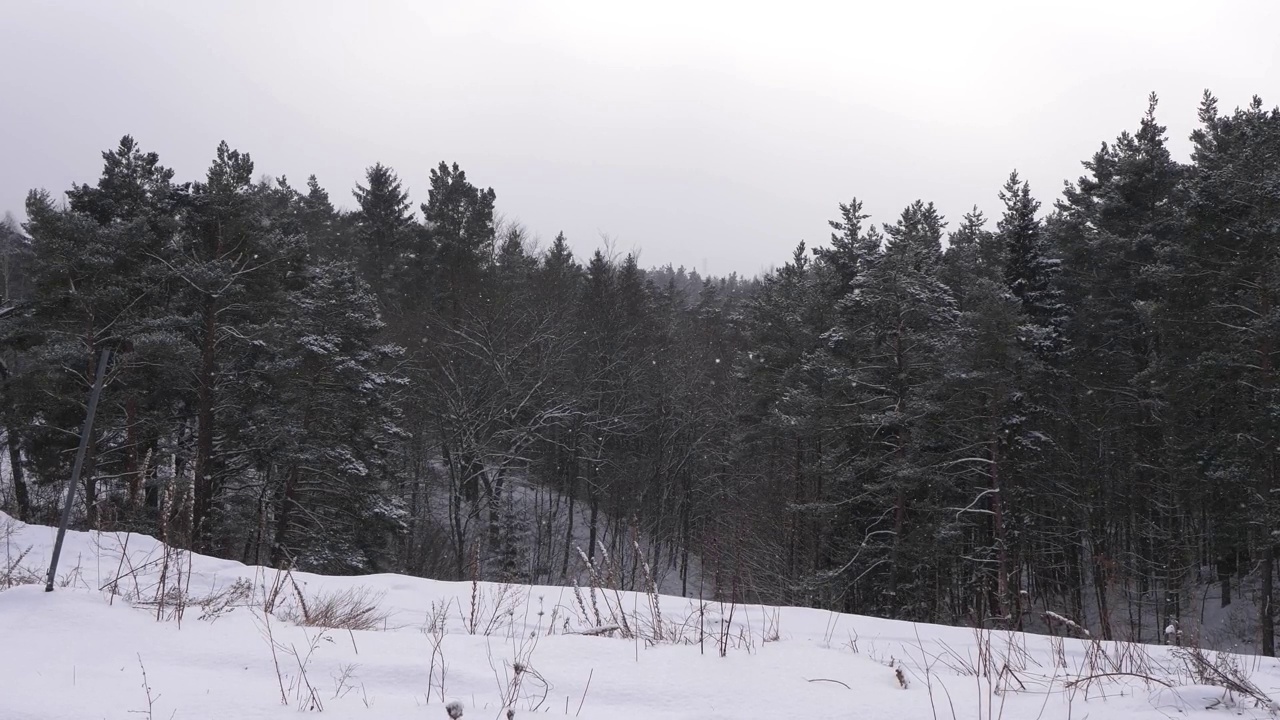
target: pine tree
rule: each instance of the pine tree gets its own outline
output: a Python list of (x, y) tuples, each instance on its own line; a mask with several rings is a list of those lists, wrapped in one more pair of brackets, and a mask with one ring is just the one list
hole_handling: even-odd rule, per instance
[(1003, 274), (1003, 259), (1000, 246), (993, 233), (986, 229), (986, 218), (976, 206), (964, 215), (960, 224), (948, 237), (948, 246), (944, 254), (944, 262), (939, 275), (950, 289), (960, 311), (967, 309), (966, 299), (979, 280), (997, 281)]
[(830, 369), (838, 394), (857, 410), (846, 421), (856, 441), (848, 446), (849, 468), (838, 481), (844, 494), (863, 499), (852, 507), (860, 517), (850, 518), (851, 533), (843, 539), (847, 558), (842, 568), (858, 580), (850, 588), (879, 612), (899, 617), (928, 618), (936, 612), (927, 587), (915, 584), (931, 576), (931, 549), (937, 541), (936, 493), (940, 486), (933, 468), (938, 452), (929, 429), (939, 421), (940, 379), (954, 340), (957, 317), (951, 292), (938, 278), (944, 222), (933, 207), (918, 201), (907, 207), (894, 225), (884, 226), (888, 241), (881, 256), (868, 258), (839, 305), (842, 317), (830, 340), (843, 361)]
[(284, 310), (288, 281), (305, 267), (306, 241), (293, 232), (293, 218), (270, 211), (280, 205), (270, 186), (253, 184), (253, 162), (249, 155), (231, 149), (221, 142), (204, 182), (193, 184), (190, 208), (183, 215), (182, 243), (175, 268), (181, 278), (184, 305), (190, 317), (187, 332), (198, 350), (194, 388), (194, 456), (191, 461), (190, 542), (196, 549), (211, 550), (243, 530), (235, 525), (242, 518), (224, 503), (240, 500), (227, 494), (227, 480), (243, 468), (229, 461), (244, 462), (228, 448), (218, 451), (227, 434), (236, 430), (236, 418), (248, 410), (229, 401), (248, 403), (261, 399), (246, 393), (237, 381), (253, 371), (265, 352), (260, 338)]
[[(1212, 507), (1224, 530), (1215, 553), (1225, 591), (1242, 557), (1257, 558), (1259, 567), (1261, 651), (1269, 656), (1275, 654), (1273, 598), (1274, 533), (1277, 526), (1276, 488), (1280, 486), (1276, 455), (1280, 430), (1277, 424), (1276, 338), (1280, 259), (1274, 240), (1280, 230), (1280, 199), (1273, 190), (1280, 185), (1280, 173), (1274, 160), (1280, 152), (1280, 109), (1265, 110), (1257, 97), (1248, 107), (1220, 115), (1215, 98), (1206, 92), (1200, 111), (1201, 127), (1192, 134), (1194, 150), (1187, 180), (1187, 226), (1183, 242), (1171, 248), (1170, 255), (1179, 264), (1171, 274), (1168, 370), (1177, 393), (1169, 398), (1178, 412), (1179, 435), (1211, 490)], [(1246, 509), (1247, 524), (1238, 523), (1239, 509)]]
[[(1070, 346), (1075, 350), (1069, 361), (1073, 424), (1071, 456), (1076, 459), (1082, 479), (1080, 497), (1091, 556), (1109, 559), (1094, 576), (1104, 634), (1109, 633), (1106, 588), (1128, 585), (1135, 594), (1178, 598), (1190, 580), (1197, 538), (1189, 530), (1194, 520), (1180, 508), (1182, 492), (1173, 485), (1178, 449), (1169, 446), (1165, 409), (1168, 403), (1160, 370), (1163, 348), (1158, 325), (1166, 300), (1161, 257), (1182, 233), (1181, 169), (1166, 148), (1164, 128), (1155, 121), (1156, 98), (1153, 94), (1136, 133), (1123, 133), (1112, 143), (1104, 144), (1085, 166), (1089, 174), (1068, 186), (1047, 231), (1063, 259), (1062, 284), (1073, 313), (1066, 329)], [(1176, 601), (1137, 605), (1130, 634), (1141, 639), (1144, 624), (1162, 628), (1180, 612)], [(1142, 622), (1148, 612), (1156, 616), (1154, 624)]]
[(985, 219), (974, 209), (951, 235), (940, 273), (956, 298), (959, 312), (955, 351), (942, 377), (946, 399), (937, 433), (949, 456), (942, 468), (959, 509), (944, 529), (953, 545), (950, 602), (951, 621), (1017, 625), (1020, 600), (1016, 581), (1026, 553), (1018, 535), (1019, 518), (1033, 509), (1020, 506), (1029, 498), (1014, 449), (1020, 446), (1025, 427), (1022, 382), (1034, 365), (1034, 356), (1017, 340), (1026, 321), (1021, 302), (1004, 286), (1004, 257), (996, 235), (985, 229)]
[(747, 350), (739, 355), (736, 373), (750, 385), (742, 412), (746, 436), (745, 455), (765, 480), (757, 492), (764, 507), (786, 508), (781, 523), (771, 512), (756, 520), (748, 536), (759, 540), (760, 574), (772, 578), (776, 602), (813, 604), (834, 596), (827, 573), (832, 562), (832, 507), (827, 467), (837, 438), (831, 407), (841, 399), (832, 398), (824, 368), (830, 364), (827, 334), (836, 321), (833, 309), (840, 283), (821, 256), (813, 260), (803, 241), (795, 248), (790, 262), (765, 278), (758, 294), (745, 301), (740, 322)]
[(28, 421), (17, 410), (13, 397), (15, 376), (21, 375), (24, 371), (18, 351), (26, 343), (28, 324), (25, 319), (30, 311), (29, 301), (32, 254), (29, 239), (22, 233), (14, 216), (7, 211), (0, 223), (0, 409), (0, 422), (3, 426), (17, 518), (26, 522), (31, 519), (31, 499), (25, 476), (20, 430)]
[[(1028, 355), (1013, 366), (1011, 401), (1003, 408), (1001, 462), (1002, 502), (1006, 511), (1005, 535), (1018, 538), (1011, 572), (1027, 574), (1027, 583), (1045, 568), (1058, 572), (1065, 562), (1059, 552), (1063, 530), (1078, 521), (1071, 513), (1076, 492), (1068, 456), (1061, 455), (1070, 393), (1060, 368), (1068, 349), (1063, 329), (1070, 316), (1060, 285), (1060, 261), (1052, 256), (1042, 222), (1035, 216), (1040, 206), (1014, 171), (999, 195), (1006, 208), (997, 224), (996, 238), (1003, 249), (1003, 279), (1008, 292), (1020, 303), (1022, 319), (1016, 336)], [(1013, 574), (1005, 616), (1017, 627), (1022, 627), (1020, 580)], [(1053, 498), (1051, 511), (1037, 506), (1035, 501)]]
[(830, 237), (831, 248), (815, 248), (814, 254), (833, 269), (842, 288), (846, 288), (858, 275), (868, 269), (880, 252), (882, 241), (874, 227), (864, 234), (862, 224), (869, 216), (862, 213), (863, 204), (855, 198), (848, 203), (839, 205), (840, 219), (828, 222), (834, 231)]
[(6, 212), (0, 222), (0, 307), (12, 307), (29, 295), (29, 265), (31, 252), (29, 239), (25, 237), (12, 213)]
[(421, 206), (427, 232), (435, 249), (434, 267), (439, 279), (438, 294), (439, 307), (453, 317), (458, 317), (463, 305), (480, 295), (483, 274), (493, 262), (496, 236), (494, 213), (495, 192), (490, 188), (483, 190), (471, 184), (456, 163), (451, 166), (442, 162), (430, 175), (429, 200)]
[[(127, 135), (115, 150), (103, 153), (104, 171), (96, 186), (80, 185), (68, 192), (69, 208), (56, 208), (47, 192), (32, 192), (28, 199), (32, 285), (30, 310), (16, 326), (17, 332), (34, 349), (25, 359), (21, 387), (13, 396), (16, 416), (30, 418), (27, 454), (38, 479), (61, 473), (58, 449), (73, 440), (82, 418), (80, 388), (89, 382), (96, 356), (104, 346), (117, 351), (111, 381), (118, 403), (108, 401), (100, 411), (96, 434), (112, 441), (92, 445), (83, 476), (87, 522), (98, 525), (101, 511), (115, 500), (112, 486), (100, 487), (99, 474), (126, 478), (127, 492), (121, 504), (134, 516), (141, 510), (145, 480), (144, 458), (155, 449), (180, 394), (174, 390), (181, 363), (190, 358), (190, 347), (178, 334), (179, 321), (167, 303), (171, 286), (170, 245), (176, 231), (174, 215), (185, 201), (185, 189), (171, 184), (173, 172), (161, 166), (155, 153), (145, 153)], [(49, 417), (50, 423), (34, 423), (37, 416)], [(63, 401), (48, 404), (48, 396)]]

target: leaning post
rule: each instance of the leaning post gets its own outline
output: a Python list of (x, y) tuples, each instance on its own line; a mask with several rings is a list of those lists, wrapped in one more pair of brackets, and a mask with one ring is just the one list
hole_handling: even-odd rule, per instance
[(105, 346), (101, 352), (94, 383), (89, 399), (85, 422), (83, 427), (77, 452), (67, 488), (65, 502), (48, 572), (45, 592), (53, 592), (60, 555), (70, 518), (92, 431), (97, 406), (104, 382), (107, 367), (111, 351)]

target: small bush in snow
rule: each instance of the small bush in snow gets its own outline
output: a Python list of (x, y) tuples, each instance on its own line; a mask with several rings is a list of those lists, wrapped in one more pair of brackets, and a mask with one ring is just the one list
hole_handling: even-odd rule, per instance
[(282, 619), (299, 625), (332, 629), (365, 630), (377, 630), (383, 627), (390, 614), (379, 607), (384, 595), (365, 588), (352, 588), (330, 593), (319, 593), (307, 598), (295, 587), (297, 603), (287, 607), (281, 612)]
[(28, 547), (18, 551), (15, 555), (7, 556), (0, 564), (0, 591), (20, 585), (35, 584), (42, 582), (39, 572), (23, 565), (24, 561), (32, 549)]

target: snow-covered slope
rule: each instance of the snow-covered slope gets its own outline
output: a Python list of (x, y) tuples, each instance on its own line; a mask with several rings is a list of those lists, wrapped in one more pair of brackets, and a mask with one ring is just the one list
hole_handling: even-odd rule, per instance
[[(1196, 658), (1216, 659), (1173, 649), (926, 626), (803, 609), (721, 605), (647, 595), (583, 588), (580, 602), (573, 589), (441, 582), (400, 576), (327, 577), (279, 572), (169, 551), (149, 537), (71, 532), (64, 549), (57, 590), (48, 594), (36, 583), (0, 590), (0, 719), (284, 718), (303, 709), (338, 718), (447, 718), (445, 702), (462, 702), (465, 718), (574, 717), (616, 720), (659, 718), (892, 718), (1190, 718), (1269, 717), (1273, 708), (1223, 684), (1253, 683), (1253, 691), (1280, 697), (1280, 668), (1274, 660), (1225, 656), (1213, 667), (1195, 669)], [(41, 574), (52, 548), (53, 528), (22, 525), (0, 515), (0, 588)], [(377, 629), (352, 631), (298, 625), (298, 617), (320, 615), (328, 599), (344, 593), (377, 601), (378, 610), (362, 618)]]

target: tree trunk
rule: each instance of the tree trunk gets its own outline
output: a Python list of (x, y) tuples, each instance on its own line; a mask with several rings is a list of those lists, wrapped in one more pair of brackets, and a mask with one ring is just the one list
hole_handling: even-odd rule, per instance
[(284, 563), (288, 558), (288, 539), (293, 507), (295, 503), (299, 470), (291, 467), (285, 474), (285, 481), (276, 515), (276, 524), (271, 559), (272, 567), (282, 568)]
[[(1262, 514), (1263, 548), (1260, 607), (1261, 651), (1264, 656), (1275, 657), (1273, 601), (1273, 572), (1275, 539), (1272, 530), (1270, 501), (1273, 493), (1277, 491), (1276, 444), (1275, 429), (1268, 426), (1266, 443), (1264, 447), (1266, 472), (1264, 486), (1259, 494), (1263, 500)], [(1269, 402), (1273, 385), (1272, 343), (1269, 335), (1264, 333), (1260, 348), (1263, 383)], [(1264, 284), (1262, 296), (1262, 317), (1270, 318), (1272, 307), (1268, 286)]]
[(995, 617), (1007, 617), (1007, 609), (1009, 605), (1009, 574), (1008, 555), (1004, 522), (1003, 497), (1001, 486), (999, 440), (997, 436), (991, 439), (991, 461), (990, 469), (992, 522), (994, 539), (997, 551), (997, 581), (996, 606), (991, 609)]
[(243, 562), (248, 565), (258, 565), (262, 564), (263, 546), (266, 541), (269, 503), (269, 493), (272, 483), (272, 473), (275, 463), (268, 463), (263, 472), (263, 482), (258, 502), (257, 518), (255, 524), (255, 532), (251, 548), (246, 550)]
[(22, 521), (27, 522), (31, 520), (31, 513), (29, 491), (23, 473), (19, 440), (13, 429), (9, 428), (6, 433), (10, 465), (18, 513), (18, 519)]
[(599, 507), (599, 501), (596, 485), (598, 478), (593, 471), (593, 477), (588, 487), (588, 497), (590, 513), (589, 518), (588, 559), (593, 561), (594, 557), (594, 552), (597, 542)]
[(1259, 614), (1261, 633), (1261, 654), (1270, 657), (1275, 657), (1274, 619), (1273, 608), (1273, 568), (1275, 560), (1275, 544), (1268, 527), (1263, 539), (1263, 552), (1261, 572), (1261, 592)]
[(96, 431), (91, 431), (83, 471), (82, 481), (84, 488), (87, 525), (89, 529), (94, 530), (99, 529), (100, 519), (98, 496), (98, 479), (96, 474), (97, 440)]
[(573, 544), (573, 537), (575, 513), (575, 502), (577, 479), (579, 468), (579, 452), (575, 436), (575, 440), (567, 474), (567, 526), (563, 559), (562, 577), (567, 578), (569, 574), (568, 572), (570, 555)]
[[(822, 436), (819, 431), (815, 436), (813, 445), (814, 449), (811, 464), (813, 471), (815, 489), (813, 497), (816, 502), (821, 503), (825, 501), (825, 493), (823, 471), (823, 455)], [(824, 545), (822, 538), (825, 523), (813, 522), (811, 542), (812, 542), (813, 566), (815, 573), (821, 572), (827, 569), (828, 563), (824, 562)]]
[(1094, 564), (1093, 573), (1096, 598), (1098, 609), (1101, 639), (1108, 641), (1112, 639), (1112, 632), (1109, 603), (1108, 601), (1109, 573), (1106, 556), (1097, 551), (1095, 546)]
[(488, 509), (490, 557), (496, 558), (502, 581), (507, 582), (511, 580), (509, 573), (515, 570), (513, 560), (508, 551), (512, 549), (504, 539), (503, 515), (501, 506), (505, 480), (505, 463), (494, 472), (489, 488)]
[(465, 529), (462, 518), (462, 509), (464, 501), (463, 481), (455, 455), (450, 449), (443, 429), (441, 429), (441, 444), (443, 459), (448, 470), (450, 479), (450, 502), (449, 513), (455, 563), (456, 579), (464, 579), (466, 571), (466, 544)]
[[(790, 527), (790, 531), (787, 536), (787, 564), (790, 580), (798, 580), (801, 574), (798, 565), (798, 558), (802, 551), (800, 547), (802, 516), (799, 510), (788, 513)], [(800, 508), (803, 502), (803, 473), (801, 441), (797, 435), (793, 457), (792, 502), (795, 507)]]
[[(890, 579), (889, 590), (890, 600), (896, 607), (885, 609), (893, 612), (900, 610), (898, 599), (898, 588), (901, 571), (901, 552), (902, 538), (905, 528), (906, 506), (906, 496), (901, 487), (895, 491), (894, 502), (893, 540), (890, 553)], [(899, 613), (892, 617), (900, 617)]]
[(425, 428), (419, 423), (415, 423), (415, 431), (412, 441), (412, 483), (410, 491), (410, 528), (407, 552), (405, 553), (406, 565), (416, 573), (421, 572), (422, 564), (424, 529), (427, 525), (425, 516), (426, 512), (424, 490), (427, 463), (423, 449), (427, 446)]
[(190, 533), (190, 541), (194, 550), (203, 551), (208, 549), (208, 533), (207, 522), (216, 492), (211, 467), (214, 442), (214, 406), (215, 398), (214, 385), (216, 373), (216, 333), (217, 327), (216, 310), (214, 298), (206, 297), (203, 311), (203, 334), (197, 398), (197, 431), (196, 454), (194, 466), (194, 497)]
[(131, 513), (136, 513), (141, 506), (142, 492), (142, 470), (139, 452), (140, 443), (137, 430), (138, 418), (137, 399), (131, 395), (126, 401), (126, 440), (125, 473), (128, 478), (128, 504)]
[[(898, 597), (899, 581), (902, 575), (902, 548), (905, 526), (907, 497), (900, 479), (895, 482), (893, 516), (893, 539), (890, 552), (889, 592), (892, 607), (885, 609), (893, 613), (892, 617), (901, 617), (901, 603)], [(906, 378), (906, 361), (902, 345), (903, 329), (900, 317), (894, 339), (894, 362), (899, 378)], [(908, 461), (907, 454), (910, 438), (908, 430), (904, 427), (900, 427), (895, 430), (895, 454), (902, 465), (906, 465)], [(894, 410), (903, 417), (907, 416), (906, 388), (899, 385), (895, 392)]]

